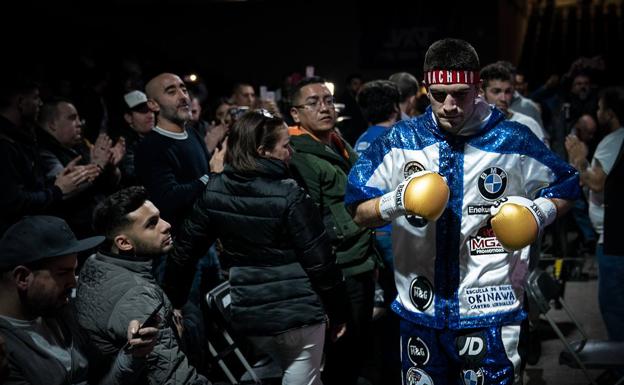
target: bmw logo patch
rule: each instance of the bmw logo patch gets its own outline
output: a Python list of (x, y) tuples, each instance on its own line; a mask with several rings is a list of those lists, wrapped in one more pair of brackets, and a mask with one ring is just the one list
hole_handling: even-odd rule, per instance
[(506, 189), (508, 180), (507, 173), (502, 169), (498, 167), (489, 167), (480, 174), (478, 181), (478, 186), (480, 194), (487, 200), (495, 200), (501, 197), (504, 193)]
[(482, 369), (479, 369), (479, 370), (475, 372), (474, 370), (463, 370), (462, 375), (463, 383), (466, 385), (483, 385), (484, 383), (484, 375)]
[(414, 365), (419, 366), (423, 366), (427, 364), (430, 357), (429, 348), (421, 338), (417, 337), (409, 337), (407, 344), (407, 351), (409, 359)]
[(408, 385), (433, 385), (434, 383), (430, 376), (424, 371), (415, 367), (410, 367), (407, 372), (405, 378), (406, 379), (405, 384)]
[(420, 163), (416, 161), (410, 161), (405, 164), (403, 168), (403, 172), (404, 178), (408, 178), (411, 174), (425, 170), (425, 167)]
[(433, 301), (433, 287), (429, 280), (423, 276), (419, 276), (413, 280), (410, 286), (410, 298), (413, 304), (418, 310), (423, 311), (430, 307)]

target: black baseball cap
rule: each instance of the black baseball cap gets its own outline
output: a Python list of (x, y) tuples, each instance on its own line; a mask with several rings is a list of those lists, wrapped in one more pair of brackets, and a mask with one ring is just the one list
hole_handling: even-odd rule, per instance
[(101, 236), (96, 236), (84, 239), (78, 240), (67, 224), (63, 219), (52, 216), (26, 216), (9, 228), (0, 240), (0, 269), (9, 268), (34, 262), (48, 258), (63, 256), (91, 249), (103, 242), (105, 238)]

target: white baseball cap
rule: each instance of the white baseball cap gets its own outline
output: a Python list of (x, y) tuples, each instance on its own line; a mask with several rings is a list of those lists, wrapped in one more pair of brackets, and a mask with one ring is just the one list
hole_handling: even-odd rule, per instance
[[(136, 90), (129, 92), (124, 95), (124, 99), (128, 109), (133, 110), (144, 109), (148, 106), (146, 105), (147, 101), (147, 97), (143, 92)], [(145, 107), (141, 106), (145, 103)]]

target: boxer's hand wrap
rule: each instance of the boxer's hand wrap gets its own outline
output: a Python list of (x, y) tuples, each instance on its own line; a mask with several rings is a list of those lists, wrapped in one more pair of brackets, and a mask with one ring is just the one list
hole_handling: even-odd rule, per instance
[(557, 209), (553, 202), (545, 198), (538, 198), (533, 201), (523, 197), (516, 196), (512, 196), (499, 200), (491, 209), (491, 225), (498, 240), (505, 249), (513, 251), (521, 249), (533, 243), (539, 236), (543, 229), (554, 221), (557, 215)]
[(377, 209), (380, 217), (386, 221), (391, 221), (401, 216), (408, 214), (419, 216), (428, 220), (435, 221), (441, 216), (445, 208), (449, 198), (449, 189), (444, 178), (440, 174), (428, 171), (420, 171), (411, 175), (404, 181), (399, 184), (396, 189), (382, 196), (379, 201)]

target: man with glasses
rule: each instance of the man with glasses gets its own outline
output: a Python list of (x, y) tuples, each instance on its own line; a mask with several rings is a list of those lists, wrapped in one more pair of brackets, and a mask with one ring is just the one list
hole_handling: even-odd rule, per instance
[(553, 153), (524, 125), (506, 120), (504, 114), (479, 97), (479, 58), (474, 48), (464, 40), (444, 39), (431, 44), (425, 56), (424, 73), (431, 107), (421, 117), (397, 123), (369, 147), (354, 166), (349, 176), (345, 203), (353, 210), (355, 223), (373, 227), (392, 222), (395, 279), (398, 295), (391, 308), (400, 316), (402, 372), (405, 384), (422, 383), (519, 384), (522, 378), (518, 341), (521, 321), (527, 316), (522, 308), (523, 290), (527, 277), (530, 245), (549, 224), (566, 211), (580, 192), (577, 172)]
[(346, 335), (335, 343), (328, 345), (325, 368), (323, 374), (323, 382), (327, 384), (355, 384), (360, 373), (363, 362), (370, 350), (369, 330), (372, 316), (374, 289), (373, 270), (376, 264), (372, 232), (355, 224), (344, 206), (345, 191), (348, 173), (357, 158), (356, 154), (335, 129), (336, 115), (333, 96), (320, 77), (305, 78), (293, 88), (290, 113), (297, 126), (290, 127), (291, 143), (295, 151), (291, 160), (291, 169), (319, 207), (322, 217), (336, 254), (337, 262), (345, 275), (351, 310)]

